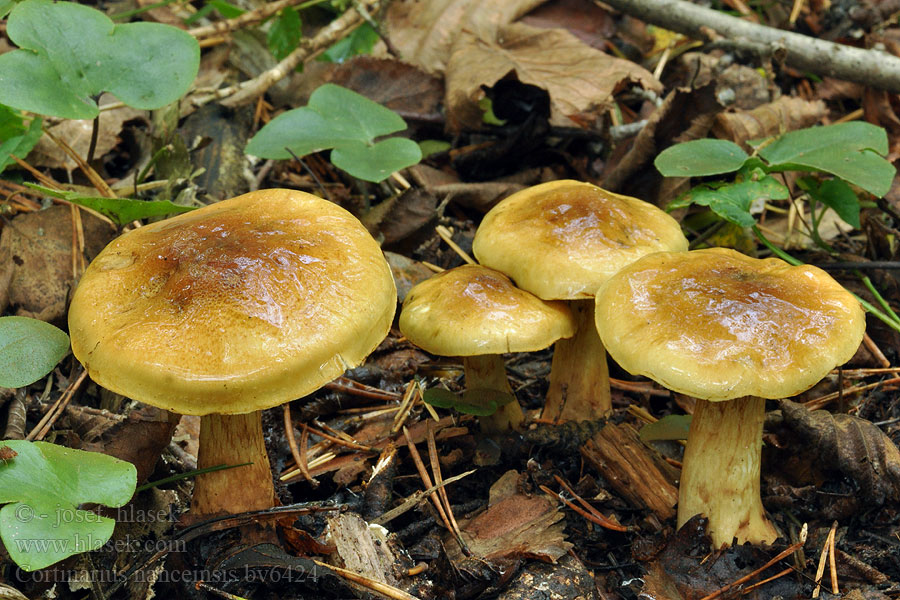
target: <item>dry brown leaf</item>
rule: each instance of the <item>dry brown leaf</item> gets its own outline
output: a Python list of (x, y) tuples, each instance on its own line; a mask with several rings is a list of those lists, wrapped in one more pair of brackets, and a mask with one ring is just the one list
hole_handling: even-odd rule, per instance
[[(555, 562), (573, 546), (563, 538), (563, 515), (551, 500), (544, 496), (528, 496), (517, 491), (518, 473), (513, 470), (506, 473), (491, 486), (488, 509), (472, 519), (459, 521), (463, 538), (473, 555), (490, 560), (498, 560), (506, 558), (534, 558), (548, 562)], [(448, 551), (455, 549), (456, 544), (448, 544)]]
[[(0, 311), (5, 311), (8, 306), (15, 307), (15, 314), (34, 317), (51, 322), (61, 323), (66, 315), (66, 300), (73, 281), (73, 264), (72, 257), (73, 235), (71, 209), (67, 206), (58, 205), (33, 213), (24, 213), (14, 218), (2, 231), (0, 238)], [(92, 258), (114, 237), (115, 231), (110, 225), (91, 215), (82, 211), (82, 221), (86, 246), (86, 258)]]
[(391, 3), (387, 12), (385, 22), (392, 43), (399, 51), (404, 60), (417, 65), (429, 73), (440, 74), (445, 70), (452, 49), (458, 36), (465, 31), (491, 40), (499, 27), (514, 21), (546, 0), (400, 0)]
[(511, 73), (520, 81), (546, 89), (551, 99), (551, 124), (562, 126), (576, 125), (571, 118), (588, 113), (599, 114), (611, 105), (614, 92), (630, 81), (649, 89), (660, 90), (660, 84), (650, 73), (635, 63), (607, 55), (586, 45), (568, 31), (541, 29), (521, 24), (499, 27), (494, 38), (480, 37), (465, 31), (454, 44), (446, 72), (448, 125), (455, 130), (480, 128), (483, 113), (477, 103), (484, 95), (481, 85), (491, 86)]
[(797, 452), (801, 452), (821, 467), (835, 470), (856, 482), (860, 490), (860, 501), (867, 506), (881, 505), (888, 499), (900, 500), (900, 451), (882, 431), (869, 421), (845, 414), (832, 414), (824, 410), (809, 411), (803, 405), (782, 399), (779, 404), (783, 414), (785, 424), (797, 436), (785, 436), (786, 441), (798, 443)]
[(775, 101), (746, 112), (722, 113), (718, 115), (711, 131), (718, 138), (730, 140), (750, 150), (752, 149), (745, 143), (749, 140), (777, 135), (817, 124), (827, 113), (827, 108), (822, 100), (810, 101), (795, 97), (783, 96)]

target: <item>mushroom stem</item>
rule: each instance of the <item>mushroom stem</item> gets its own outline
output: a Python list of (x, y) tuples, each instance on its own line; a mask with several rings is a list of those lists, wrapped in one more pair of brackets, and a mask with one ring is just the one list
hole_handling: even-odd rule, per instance
[(779, 536), (765, 515), (760, 496), (760, 470), (763, 422), (765, 417), (765, 399), (752, 396), (746, 396), (728, 401), (714, 402), (697, 399), (687, 440), (680, 483), (677, 522), (679, 528), (694, 515), (703, 514), (709, 519), (708, 530), (715, 548), (731, 544), (735, 536), (739, 543), (771, 543)]
[(208, 414), (201, 418), (198, 464), (200, 469), (221, 465), (240, 465), (245, 463), (249, 465), (202, 474), (196, 477), (191, 509), (191, 515), (193, 519), (267, 509), (274, 506), (274, 489), (272, 476), (263, 436), (260, 410), (251, 413), (231, 415)]
[(574, 421), (599, 418), (611, 411), (611, 402), (608, 371), (605, 348), (598, 334), (594, 319), (594, 299), (569, 301), (569, 306), (575, 318), (577, 329), (573, 337), (556, 341), (551, 366), (549, 388), (542, 418), (551, 420)]
[[(514, 396), (508, 381), (505, 364), (501, 355), (491, 355), (469, 356), (463, 357), (467, 389), (488, 389), (507, 393)], [(518, 401), (514, 400), (498, 408), (494, 414), (479, 419), (483, 433), (501, 433), (520, 428), (524, 415)]]

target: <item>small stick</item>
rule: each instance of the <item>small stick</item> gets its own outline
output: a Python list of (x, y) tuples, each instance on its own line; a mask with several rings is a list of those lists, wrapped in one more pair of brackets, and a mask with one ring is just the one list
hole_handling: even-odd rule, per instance
[[(434, 421), (427, 421), (427, 445), (432, 471), (436, 485), (440, 485), (443, 480), (434, 435)], [(448, 496), (446, 491), (446, 487), (441, 486), (437, 492), (438, 496), (444, 507), (453, 532), (457, 539), (463, 541), (460, 529), (450, 505)], [(461, 543), (461, 550), (466, 557), (471, 556), (471, 553), (465, 543)]]
[(244, 13), (237, 17), (223, 21), (217, 22), (211, 25), (203, 26), (188, 30), (188, 33), (197, 39), (227, 33), (255, 23), (261, 22), (284, 8), (300, 3), (305, 0), (279, 0), (279, 1), (268, 3), (254, 10)]
[(732, 588), (742, 584), (753, 578), (757, 575), (803, 546), (807, 536), (805, 523), (800, 535), (800, 540), (789, 546), (761, 567), (712, 593), (702, 598), (701, 600), (712, 600), (720, 596)]
[(832, 593), (836, 595), (840, 594), (838, 585), (836, 563), (835, 556), (836, 552), (835, 539), (836, 529), (838, 524), (836, 520), (832, 525), (832, 527), (829, 533), (829, 564), (830, 574)]
[(294, 460), (306, 479), (315, 487), (319, 484), (310, 475), (307, 464), (307, 460), (305, 456), (305, 450), (308, 439), (308, 431), (305, 427), (301, 438), (303, 445), (303, 451), (298, 447), (293, 430), (293, 425), (289, 402), (283, 405), (283, 412), (286, 437)]
[(889, 360), (885, 357), (883, 353), (867, 333), (864, 333), (863, 342), (866, 347), (883, 368), (888, 368), (891, 364)]
[(876, 388), (883, 385), (891, 385), (900, 383), (900, 377), (895, 377), (890, 379), (860, 386), (854, 386), (840, 392), (834, 392), (808, 401), (802, 404), (809, 410), (814, 410), (824, 407), (832, 401), (838, 399), (841, 395), (846, 396), (859, 393)]
[(476, 261), (470, 256), (452, 240), (452, 234), (444, 225), (438, 225), (435, 229), (436, 232), (446, 244), (464, 260), (468, 265), (477, 265)]
[(419, 598), (397, 588), (342, 568), (325, 563), (312, 559), (315, 564), (333, 571), (348, 580), (381, 594), (386, 596), (392, 600), (420, 600)]
[(404, 424), (410, 413), (416, 401), (420, 387), (414, 378), (407, 385), (404, 395), (390, 431), (391, 435), (396, 435)]
[(821, 591), (821, 581), (823, 577), (826, 562), (830, 547), (829, 543), (834, 531), (833, 526), (832, 529), (827, 536), (822, 549), (818, 563), (815, 578), (814, 580), (816, 584), (815, 588), (812, 594), (812, 598), (816, 600), (819, 596)]
[(57, 419), (62, 415), (75, 392), (81, 385), (87, 377), (87, 370), (82, 370), (81, 374), (72, 384), (71, 382), (63, 394), (52, 406), (38, 423), (25, 438), (28, 441), (39, 441), (43, 439)]
[(439, 485), (435, 485), (423, 491), (416, 491), (405, 499), (400, 505), (386, 512), (372, 521), (373, 524), (384, 525), (394, 519), (404, 514), (421, 502), (423, 498), (433, 493), (443, 487), (475, 473), (477, 468), (452, 477), (447, 478)]
[[(624, 532), (628, 531), (627, 527), (623, 526), (614, 519), (607, 517), (587, 502), (579, 495), (558, 475), (554, 475), (554, 478), (566, 492), (570, 494), (582, 507), (593, 515), (597, 519), (592, 521), (605, 528), (616, 531)], [(560, 499), (565, 501), (560, 494), (556, 494)]]
[(332, 442), (335, 444), (357, 450), (369, 452), (379, 452), (379, 449), (364, 445), (353, 441), (344, 440), (339, 437), (333, 436), (314, 428), (305, 425), (313, 434), (323, 438)]
[(399, 395), (394, 393), (381, 390), (363, 384), (349, 385), (339, 381), (335, 381), (329, 383), (324, 386), (328, 389), (362, 397), (388, 401), (395, 401), (401, 398)]
[(790, 573), (794, 570), (793, 567), (788, 567), (782, 571), (772, 576), (750, 585), (745, 588), (741, 589), (741, 595), (745, 595), (749, 593), (754, 589), (784, 576)]

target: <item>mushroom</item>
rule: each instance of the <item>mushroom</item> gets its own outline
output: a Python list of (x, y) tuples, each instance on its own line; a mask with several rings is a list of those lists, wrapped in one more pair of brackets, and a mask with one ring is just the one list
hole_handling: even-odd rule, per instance
[(119, 394), (174, 412), (202, 416), (198, 466), (253, 464), (204, 474), (196, 478), (191, 511), (193, 519), (273, 507), (274, 488), (261, 428), (261, 410), (307, 395), (360, 362), (385, 338), (396, 310), (396, 293), (391, 273), (377, 243), (355, 217), (333, 203), (297, 190), (270, 189), (247, 194), (127, 232), (109, 244), (87, 268), (74, 294), (69, 311), (69, 327), (73, 352), (96, 383)]
[(613, 359), (630, 373), (647, 376), (671, 390), (697, 398), (683, 459), (677, 521), (679, 527), (698, 513), (709, 519), (709, 533), (716, 547), (737, 542), (772, 543), (778, 535), (764, 513), (760, 497), (760, 461), (765, 399), (785, 398), (803, 392), (823, 378), (831, 369), (849, 360), (860, 345), (865, 329), (864, 313), (857, 300), (825, 272), (813, 266), (792, 266), (776, 258), (754, 259), (729, 249), (716, 248), (680, 253), (657, 253), (640, 259), (609, 279), (596, 295), (596, 323), (599, 334)]
[(617, 271), (645, 254), (664, 250), (685, 251), (688, 245), (678, 223), (663, 211), (638, 199), (611, 193), (591, 184), (570, 180), (561, 180), (530, 187), (505, 198), (486, 214), (474, 237), (473, 250), (480, 263), (509, 275), (518, 286), (545, 300), (567, 300), (575, 316), (577, 335), (556, 344), (551, 366), (550, 384), (543, 417), (555, 420), (581, 420), (601, 417), (611, 409), (611, 403), (606, 355), (594, 325), (593, 297), (599, 286)]
[[(574, 335), (575, 325), (569, 309), (562, 302), (546, 302), (529, 293), (514, 286), (508, 277), (493, 269), (476, 265), (464, 265), (443, 272), (419, 283), (410, 290), (404, 302), (399, 319), (400, 331), (413, 343), (432, 354), (463, 357), (467, 389), (487, 389), (512, 394), (501, 353), (535, 351), (548, 347), (557, 340)], [(493, 415), (480, 418), (482, 430), (490, 434), (519, 428), (524, 416), (518, 403), (514, 400), (502, 406)]]

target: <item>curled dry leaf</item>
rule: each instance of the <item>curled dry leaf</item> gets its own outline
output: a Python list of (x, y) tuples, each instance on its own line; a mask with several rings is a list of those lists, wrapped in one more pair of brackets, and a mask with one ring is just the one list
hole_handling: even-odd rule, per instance
[(610, 56), (588, 46), (567, 31), (558, 29), (540, 29), (521, 24), (511, 24), (498, 29), (492, 38), (480, 38), (468, 32), (461, 34), (453, 48), (446, 72), (448, 122), (455, 129), (480, 127), (483, 113), (477, 103), (483, 95), (482, 85), (490, 86), (512, 73), (519, 81), (546, 89), (551, 99), (551, 124), (571, 127), (574, 123), (571, 118), (593, 112), (598, 114), (611, 105), (613, 93), (629, 82), (637, 83), (648, 89), (661, 90), (658, 81), (646, 70), (632, 62)]
[[(827, 465), (856, 482), (860, 490), (860, 503), (882, 505), (887, 499), (900, 500), (900, 452), (888, 436), (871, 422), (847, 414), (832, 414), (823, 410), (809, 411), (802, 405), (783, 399), (780, 403), (785, 425), (799, 436), (803, 448), (796, 449), (823, 466)], [(790, 442), (794, 437), (785, 436)]]
[(574, 118), (582, 122), (610, 107), (613, 93), (631, 81), (657, 92), (662, 87), (649, 71), (629, 61), (613, 57), (591, 47), (564, 29), (542, 29), (514, 22), (543, 0), (489, 0), (485, 2), (458, 0), (447, 2), (435, 0), (395, 1), (388, 12), (387, 25), (391, 39), (404, 57), (431, 74), (445, 72), (448, 125), (453, 130), (480, 128), (483, 114), (477, 103), (485, 95), (481, 86), (490, 86), (512, 74), (520, 81), (546, 89), (551, 98), (551, 124), (565, 126), (575, 126)]
[(730, 140), (750, 151), (747, 141), (776, 135), (816, 125), (827, 113), (827, 108), (822, 100), (808, 101), (801, 98), (783, 96), (778, 99), (746, 112), (722, 113), (718, 115), (712, 128), (713, 134), (718, 138)]
[[(534, 558), (548, 562), (554, 562), (568, 552), (572, 544), (564, 540), (562, 520), (564, 516), (545, 495), (528, 496), (517, 491), (518, 473), (513, 470), (506, 473), (491, 486), (488, 509), (471, 519), (459, 521), (463, 538), (473, 555), (489, 560), (500, 560), (506, 558)], [(458, 548), (455, 543), (448, 543), (447, 548), (453, 559), (460, 558)]]

